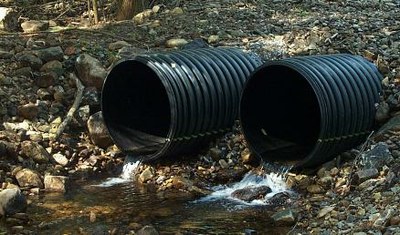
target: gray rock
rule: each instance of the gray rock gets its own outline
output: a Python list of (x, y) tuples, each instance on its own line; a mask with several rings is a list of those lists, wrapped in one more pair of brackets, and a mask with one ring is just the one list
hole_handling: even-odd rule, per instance
[(3, 29), (10, 32), (19, 31), (20, 29), (20, 25), (18, 21), (19, 16), (20, 17), (19, 13), (15, 10), (11, 8), (4, 7), (0, 7), (0, 29)]
[(58, 164), (62, 166), (64, 166), (68, 165), (69, 161), (69, 159), (67, 157), (60, 153), (56, 153), (52, 156), (54, 160), (57, 164)]
[(242, 189), (235, 190), (231, 195), (232, 197), (248, 202), (250, 202), (257, 199), (263, 199), (268, 192), (269, 194), (272, 190), (267, 186), (261, 186), (257, 187), (246, 187)]
[(217, 161), (221, 159), (220, 158), (222, 157), (222, 151), (220, 149), (216, 148), (211, 148), (209, 151), (210, 155), (213, 159), (213, 160)]
[(21, 192), (22, 191), (18, 188), (12, 188), (8, 189), (5, 189), (1, 191), (0, 192), (0, 215), (2, 216), (13, 215), (17, 213), (24, 212), (26, 211), (27, 205), (27, 201), (25, 197)]
[(65, 176), (61, 176), (45, 175), (44, 180), (44, 184), (45, 190), (50, 191), (62, 192), (66, 192), (69, 190), (70, 186), (70, 180), (69, 178)]
[(9, 59), (13, 57), (13, 53), (6, 51), (0, 50), (0, 59)]
[(98, 88), (96, 89), (101, 90), (103, 82), (105, 78), (107, 73), (106, 71), (101, 64), (100, 61), (87, 54), (81, 54), (76, 60), (75, 66), (78, 74), (78, 76), (82, 81), (84, 85), (88, 87), (92, 86)]
[(30, 77), (32, 74), (32, 68), (30, 67), (24, 67), (17, 69), (14, 71), (14, 75), (17, 76), (21, 76)]
[(0, 85), (11, 85), (12, 83), (12, 82), (11, 78), (4, 75), (5, 74), (0, 73)]
[(394, 159), (390, 152), (390, 151), (386, 143), (382, 142), (380, 142), (375, 145), (373, 145), (371, 149), (365, 153), (362, 157), (363, 160), (362, 163), (364, 166), (364, 168), (375, 168), (380, 169), (385, 165), (389, 165)]
[(374, 138), (379, 138), (390, 131), (400, 131), (400, 115), (396, 116), (395, 116), (392, 118), (386, 123), (382, 126), (376, 134), (376, 137)]
[(57, 73), (53, 72), (49, 71), (51, 72), (44, 72), (40, 73), (38, 77), (36, 77), (35, 82), (36, 85), (41, 88), (47, 88), (55, 84), (55, 81), (58, 77)]
[(170, 48), (181, 47), (187, 44), (188, 42), (187, 40), (180, 38), (176, 38), (174, 39), (170, 39), (166, 41), (166, 47)]
[(18, 107), (18, 115), (26, 119), (31, 120), (37, 117), (39, 110), (39, 109), (38, 105), (30, 103)]
[(357, 171), (355, 175), (357, 183), (361, 183), (373, 178), (375, 178), (379, 175), (379, 171), (375, 168), (368, 168), (370, 169), (366, 169), (358, 171)]
[(61, 62), (57, 60), (53, 60), (44, 64), (40, 69), (40, 71), (45, 72), (53, 72), (57, 74), (59, 76), (61, 76), (64, 72), (63, 66)]
[(218, 162), (220, 166), (224, 169), (225, 169), (229, 168), (229, 164), (223, 159), (220, 159)]
[(108, 49), (111, 50), (118, 50), (124, 47), (128, 47), (132, 45), (131, 44), (125, 41), (118, 41), (116, 42), (111, 43), (108, 45)]
[(151, 167), (147, 167), (139, 176), (139, 182), (143, 183), (147, 182), (147, 181), (152, 179), (153, 175), (154, 177), (153, 171)]
[(385, 228), (389, 223), (390, 220), (396, 213), (395, 209), (389, 208), (382, 213), (380, 213), (379, 217), (374, 221), (373, 226), (374, 227), (381, 230)]
[(139, 235), (159, 235), (158, 231), (151, 225), (147, 225), (145, 226), (138, 231), (137, 232), (136, 234)]
[(41, 178), (39, 174), (39, 173), (36, 172), (27, 168), (24, 168), (16, 173), (15, 177), (20, 187), (34, 187), (43, 188), (44, 186)]
[(117, 58), (118, 59), (128, 59), (133, 58), (138, 55), (143, 54), (144, 54), (148, 51), (144, 49), (131, 46), (125, 46), (127, 47), (123, 47), (118, 51)]
[(296, 219), (292, 210), (290, 209), (285, 209), (285, 210), (277, 212), (274, 214), (271, 217), (275, 223), (275, 224), (280, 225), (291, 225), (295, 224), (296, 220)]
[(35, 55), (29, 52), (23, 52), (16, 55), (17, 59), (22, 66), (25, 67), (30, 67), (34, 70), (38, 70), (42, 67), (43, 63), (41, 59)]
[(21, 27), (24, 32), (27, 33), (31, 33), (35, 32), (44, 31), (48, 29), (49, 27), (49, 22), (47, 21), (29, 20), (30, 21), (26, 21), (22, 23), (21, 22)]
[(102, 148), (106, 148), (111, 145), (113, 144), (113, 142), (109, 135), (109, 133), (104, 123), (104, 121), (101, 110), (91, 116), (90, 117), (87, 123), (89, 134), (91, 141), (96, 145)]
[(62, 61), (63, 59), (64, 54), (62, 48), (59, 46), (54, 46), (56, 47), (52, 47), (41, 49), (34, 51), (35, 53), (42, 61), (47, 62), (55, 60)]
[(194, 40), (188, 43), (183, 46), (182, 45), (182, 49), (193, 49), (202, 48), (206, 48), (210, 47), (207, 42), (203, 39), (201, 38), (197, 38), (199, 39), (194, 39)]
[(253, 161), (253, 157), (249, 149), (247, 148), (245, 148), (241, 153), (241, 158), (243, 162), (243, 163), (248, 164), (246, 163), (251, 163)]
[(21, 149), (22, 155), (26, 157), (31, 159), (37, 163), (41, 164), (45, 163), (48, 163), (50, 160), (50, 154), (39, 144), (35, 142), (31, 141), (23, 141), (21, 144)]

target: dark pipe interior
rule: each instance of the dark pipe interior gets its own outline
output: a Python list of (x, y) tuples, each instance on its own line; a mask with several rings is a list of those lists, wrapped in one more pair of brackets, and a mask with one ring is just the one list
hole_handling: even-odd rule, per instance
[(258, 70), (250, 79), (242, 95), (240, 116), (241, 120), (241, 124), (245, 135), (253, 149), (265, 159), (273, 162), (280, 161), (301, 161), (312, 151), (317, 141), (320, 130), (320, 109), (316, 95), (311, 86), (303, 76), (295, 70), (283, 65), (269, 65)]
[(152, 154), (160, 150), (164, 144), (170, 128), (171, 116), (170, 106), (167, 92), (160, 79), (154, 71), (143, 63), (133, 60), (129, 60), (116, 65), (109, 74), (103, 87), (102, 96), (102, 109), (105, 122), (111, 136), (115, 142), (122, 150), (136, 154)]

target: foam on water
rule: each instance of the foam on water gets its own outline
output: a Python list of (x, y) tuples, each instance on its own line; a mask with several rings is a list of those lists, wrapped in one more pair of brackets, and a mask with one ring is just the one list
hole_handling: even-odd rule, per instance
[[(241, 181), (233, 184), (229, 186), (225, 185), (217, 186), (211, 189), (215, 191), (207, 196), (196, 201), (199, 202), (206, 202), (222, 200), (229, 200), (240, 204), (249, 205), (266, 205), (271, 197), (278, 193), (289, 191), (285, 181), (285, 175), (276, 173), (270, 173), (262, 175), (257, 175), (253, 173), (249, 172), (244, 177)], [(232, 192), (236, 190), (241, 189), (248, 187), (259, 187), (262, 186), (267, 186), (273, 191), (265, 195), (264, 199), (256, 200), (251, 201), (253, 202), (246, 202), (231, 196)]]
[(139, 167), (141, 162), (142, 161), (136, 160), (138, 161), (126, 161), (122, 169), (122, 172), (119, 177), (112, 177), (108, 178), (103, 182), (97, 185), (93, 185), (93, 186), (102, 187), (110, 187), (114, 185), (123, 183), (131, 181), (132, 178)]

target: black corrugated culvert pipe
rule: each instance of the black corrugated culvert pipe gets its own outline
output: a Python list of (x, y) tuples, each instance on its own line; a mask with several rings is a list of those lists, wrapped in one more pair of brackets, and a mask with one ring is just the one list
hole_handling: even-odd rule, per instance
[(201, 48), (203, 49), (184, 50), (166, 53), (160, 53), (140, 55), (132, 59), (121, 62), (114, 66), (108, 75), (104, 83), (102, 93), (102, 111), (106, 125), (113, 140), (122, 151), (146, 161), (160, 157), (194, 150), (215, 136), (224, 132), (232, 127), (234, 121), (238, 116), (240, 95), (245, 82), (250, 75), (261, 63), (260, 59), (252, 54), (247, 54), (238, 49), (226, 48)]
[(252, 150), (263, 159), (269, 162), (285, 162), (296, 168), (306, 168), (318, 165), (331, 159), (341, 152), (349, 149), (363, 142), (369, 134), (373, 126), (376, 109), (375, 105), (379, 100), (379, 94), (381, 90), (381, 75), (373, 64), (361, 57), (345, 54), (329, 55), (298, 57), (268, 62), (256, 70), (250, 77), (241, 96), (240, 113), (240, 119), (243, 132)]

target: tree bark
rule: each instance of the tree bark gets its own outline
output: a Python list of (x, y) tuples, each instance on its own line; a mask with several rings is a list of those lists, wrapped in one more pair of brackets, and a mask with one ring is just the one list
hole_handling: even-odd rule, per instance
[(128, 20), (132, 19), (134, 15), (144, 10), (144, 5), (143, 0), (118, 0), (118, 8), (116, 18), (118, 21), (123, 20)]
[(99, 20), (98, 13), (98, 4), (97, 0), (92, 0), (93, 10), (94, 16), (94, 20), (95, 24), (98, 24)]

